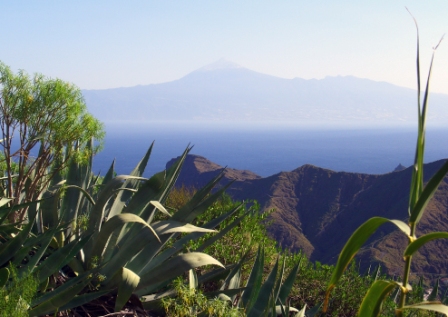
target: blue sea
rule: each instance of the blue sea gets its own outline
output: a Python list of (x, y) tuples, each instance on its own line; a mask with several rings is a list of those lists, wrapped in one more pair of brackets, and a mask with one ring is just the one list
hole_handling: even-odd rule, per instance
[[(106, 136), (103, 150), (94, 159), (94, 171), (104, 175), (114, 159), (116, 160), (115, 168), (118, 174), (129, 174), (144, 155), (151, 143), (155, 141), (153, 151), (145, 175), (149, 176), (164, 169), (167, 161), (180, 155), (189, 144), (194, 146), (191, 153), (203, 156), (215, 163), (232, 168), (250, 170), (263, 177), (269, 176), (284, 171), (291, 171), (305, 164), (311, 164), (336, 171), (340, 171), (381, 174), (393, 171), (398, 164), (409, 166), (413, 163), (416, 139), (416, 129), (411, 127), (391, 128), (368, 128), (358, 127), (349, 129), (342, 127), (280, 126), (261, 125), (249, 126), (216, 124), (168, 123), (106, 123)], [(425, 161), (430, 162), (448, 157), (448, 128), (429, 128), (426, 134), (426, 150)]]

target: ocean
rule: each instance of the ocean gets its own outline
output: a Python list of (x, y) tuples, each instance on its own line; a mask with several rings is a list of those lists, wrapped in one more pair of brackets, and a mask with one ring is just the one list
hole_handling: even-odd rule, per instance
[[(381, 174), (393, 171), (398, 164), (409, 166), (413, 163), (416, 139), (416, 129), (411, 127), (393, 128), (368, 128), (320, 127), (278, 126), (263, 125), (249, 126), (216, 124), (172, 123), (106, 123), (106, 136), (103, 150), (94, 157), (94, 171), (104, 175), (114, 159), (116, 160), (115, 168), (118, 174), (129, 174), (143, 156), (153, 141), (156, 141), (144, 176), (149, 176), (164, 169), (167, 161), (180, 155), (189, 144), (194, 146), (190, 154), (202, 155), (216, 164), (232, 168), (250, 170), (259, 175), (265, 177), (284, 171), (291, 171), (305, 164), (310, 164), (336, 171)], [(430, 162), (448, 157), (448, 128), (439, 128), (427, 129), (425, 162)]]

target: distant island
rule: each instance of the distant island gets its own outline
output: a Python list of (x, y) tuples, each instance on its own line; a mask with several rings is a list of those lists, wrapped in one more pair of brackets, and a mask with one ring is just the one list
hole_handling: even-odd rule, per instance
[[(304, 124), (341, 124), (345, 125), (362, 124), (413, 124), (417, 121), (415, 106), (417, 95), (415, 90), (397, 86), (384, 82), (379, 82), (350, 76), (327, 77), (320, 80), (313, 79), (307, 80), (299, 78), (287, 79), (259, 73), (225, 60), (220, 60), (215, 63), (203, 67), (177, 80), (165, 83), (131, 87), (100, 90), (82, 90), (90, 112), (103, 121), (185, 121), (266, 122), (294, 122)], [(427, 119), (429, 123), (445, 123), (448, 118), (448, 95), (433, 93), (430, 98), (430, 108)]]

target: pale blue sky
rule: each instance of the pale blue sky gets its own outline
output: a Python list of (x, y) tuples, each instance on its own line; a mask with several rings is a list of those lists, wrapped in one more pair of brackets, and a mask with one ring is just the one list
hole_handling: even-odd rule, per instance
[[(161, 1), (107, 1), (101, 0), (55, 1), (14, 1), (0, 0), (0, 60), (15, 69), (23, 69), (30, 73), (38, 72), (72, 82), (84, 89), (108, 88), (165, 82), (177, 79), (196, 69), (220, 59), (224, 58), (256, 71), (286, 78), (302, 77), (306, 79), (340, 75), (351, 75), (415, 88), (415, 26), (405, 7), (409, 8), (417, 19), (420, 27), (422, 59), (425, 73), (433, 46), (448, 29), (448, 0), (377, 0), (301, 1), (295, 0), (259, 1)], [(448, 37), (437, 52), (433, 82), (433, 91), (448, 93)]]

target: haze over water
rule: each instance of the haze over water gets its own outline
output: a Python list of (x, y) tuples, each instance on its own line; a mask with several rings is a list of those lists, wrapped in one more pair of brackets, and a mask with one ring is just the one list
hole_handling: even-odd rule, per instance
[[(164, 169), (167, 161), (180, 155), (189, 143), (194, 146), (190, 153), (203, 156), (215, 163), (232, 168), (250, 170), (264, 177), (283, 171), (290, 171), (304, 164), (310, 164), (337, 171), (379, 174), (392, 172), (399, 163), (407, 167), (412, 165), (415, 148), (416, 129), (411, 127), (396, 128), (368, 129), (355, 128), (349, 129), (340, 128), (280, 127), (264, 127), (220, 126), (213, 128), (207, 126), (166, 123), (138, 125), (123, 124), (108, 124), (104, 150), (94, 158), (94, 171), (104, 174), (115, 157), (117, 174), (128, 174), (143, 156), (154, 139), (155, 143), (145, 175), (149, 176)], [(425, 163), (448, 157), (448, 128), (428, 128), (427, 135)]]

